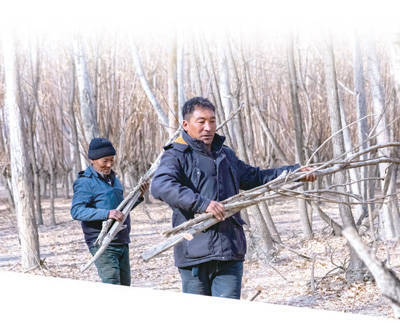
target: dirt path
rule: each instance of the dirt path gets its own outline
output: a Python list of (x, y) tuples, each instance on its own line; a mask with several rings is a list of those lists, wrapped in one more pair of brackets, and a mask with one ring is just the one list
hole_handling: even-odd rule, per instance
[[(330, 236), (325, 224), (314, 215), (313, 226), (316, 233), (315, 239), (308, 241), (302, 239), (300, 222), (296, 212), (296, 201), (277, 200), (269, 207), (284, 244), (300, 253), (310, 256), (316, 255), (315, 274), (318, 289), (313, 293), (310, 286), (312, 263), (285, 249), (280, 251), (274, 263), (268, 265), (261, 263), (256, 257), (246, 258), (242, 290), (242, 299), (250, 299), (256, 292), (257, 285), (263, 289), (256, 301), (374, 315), (393, 317), (391, 309), (386, 300), (381, 296), (374, 283), (369, 282), (357, 284), (346, 285), (343, 273), (334, 272), (332, 276), (322, 279), (329, 271), (335, 268), (331, 260), (336, 264), (343, 264), (347, 255), (344, 239)], [(162, 240), (161, 232), (170, 227), (170, 210), (165, 204), (154, 202), (147, 205), (141, 204), (133, 214), (130, 251), (131, 255), (132, 286), (180, 292), (181, 288), (179, 274), (173, 263), (172, 249), (146, 263), (140, 259), (141, 252)], [(45, 259), (46, 268), (33, 270), (35, 274), (93, 281), (99, 281), (94, 265), (82, 275), (78, 269), (90, 259), (79, 222), (73, 221), (69, 214), (71, 200), (58, 198), (56, 202), (56, 217), (58, 224), (54, 226), (45, 225), (39, 227), (41, 254), (41, 259)], [(4, 199), (0, 204), (0, 270), (22, 271), (19, 262), (19, 254), (16, 219), (10, 214)], [(398, 249), (391, 249), (390, 265), (395, 272), (400, 273), (400, 258)], [(379, 242), (377, 255), (383, 260), (386, 256), (387, 246)], [(44, 220), (48, 219), (48, 201), (44, 200)], [(336, 220), (335, 209), (325, 209)]]

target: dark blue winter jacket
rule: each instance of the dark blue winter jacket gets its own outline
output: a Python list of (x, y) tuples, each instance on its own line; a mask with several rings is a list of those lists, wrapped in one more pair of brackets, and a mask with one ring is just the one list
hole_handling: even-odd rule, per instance
[[(102, 222), (107, 220), (109, 211), (117, 208), (123, 199), (123, 187), (113, 171), (111, 173), (111, 185), (107, 183), (105, 179), (90, 166), (84, 171), (79, 172), (78, 177), (73, 185), (74, 192), (71, 209), (71, 214), (74, 220), (80, 220), (86, 242), (89, 247), (94, 243), (102, 228)], [(112, 241), (111, 245), (124, 244), (129, 244), (130, 240), (129, 236), (130, 230), (130, 216), (128, 216), (124, 223), (126, 228), (120, 231)], [(143, 200), (142, 197), (135, 206)]]
[[(293, 170), (299, 167), (298, 165), (286, 166), (280, 168), (261, 170), (256, 167), (249, 166), (239, 159), (231, 149), (223, 144), (225, 138), (216, 134), (212, 143), (211, 153), (208, 153), (204, 143), (191, 137), (184, 130), (181, 136), (173, 143), (166, 147), (159, 166), (154, 175), (151, 186), (151, 192), (154, 197), (168, 203), (173, 210), (172, 221), (173, 228), (194, 217), (195, 213), (205, 212), (211, 200), (222, 201), (238, 193), (239, 189), (246, 190), (256, 187), (274, 179), (285, 170)], [(242, 226), (245, 222), (241, 218), (239, 212), (231, 217), (214, 225), (204, 232), (198, 234), (190, 241), (183, 241), (174, 248), (175, 265), (179, 267), (191, 266), (213, 260), (244, 260), (246, 249), (246, 241)]]

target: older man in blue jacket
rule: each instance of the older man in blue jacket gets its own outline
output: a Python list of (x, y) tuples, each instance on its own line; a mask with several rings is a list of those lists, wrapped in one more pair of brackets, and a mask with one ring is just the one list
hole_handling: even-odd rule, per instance
[[(119, 180), (112, 169), (116, 152), (111, 142), (104, 138), (93, 138), (89, 146), (88, 157), (92, 164), (84, 171), (79, 172), (78, 177), (73, 185), (74, 193), (72, 202), (71, 213), (73, 219), (81, 221), (81, 224), (86, 242), (92, 255), (95, 254), (99, 247), (93, 245), (102, 229), (102, 222), (108, 219), (114, 219), (121, 222), (123, 219), (123, 213), (116, 209), (123, 199), (123, 188)], [(130, 231), (130, 218), (129, 214), (124, 223), (125, 228), (118, 233), (104, 252), (95, 263), (99, 275), (103, 283), (117, 284), (129, 286), (131, 282), (129, 255)], [(141, 188), (142, 196), (148, 187), (147, 183)], [(143, 201), (143, 197), (141, 197), (136, 205)]]
[[(244, 222), (238, 213), (224, 220), (224, 206), (219, 202), (237, 194), (240, 189), (246, 190), (256, 187), (274, 179), (285, 170), (295, 170), (299, 165), (286, 166), (279, 168), (262, 170), (248, 165), (241, 161), (230, 148), (224, 145), (224, 137), (216, 134), (216, 125), (215, 108), (209, 100), (199, 97), (195, 97), (185, 103), (182, 109), (184, 131), (176, 141), (166, 147), (159, 166), (153, 178), (151, 186), (151, 192), (154, 197), (166, 202), (173, 210), (172, 223), (174, 227), (194, 217), (195, 213), (211, 213), (221, 221), (193, 238), (189, 241), (185, 241), (177, 245), (174, 250), (175, 263), (181, 275), (183, 292), (197, 294), (240, 299), (241, 285), (246, 248), (246, 240), (242, 226)], [(315, 176), (311, 175), (305, 180), (315, 180)]]

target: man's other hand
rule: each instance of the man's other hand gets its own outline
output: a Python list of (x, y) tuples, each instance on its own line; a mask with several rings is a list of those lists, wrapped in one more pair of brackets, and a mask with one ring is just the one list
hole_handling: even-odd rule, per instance
[(215, 201), (212, 200), (208, 206), (206, 210), (206, 213), (211, 213), (217, 220), (222, 221), (225, 219), (224, 215), (224, 206), (222, 203)]
[(124, 215), (123, 214), (121, 211), (114, 209), (116, 210), (110, 210), (108, 216), (109, 219), (115, 219), (117, 221), (122, 222), (123, 220)]
[[(316, 180), (316, 178), (315, 174), (311, 173), (309, 174), (306, 175), (306, 176), (299, 180), (299, 181), (304, 182), (312, 182)], [(314, 170), (314, 168), (308, 167), (304, 167), (299, 170), (302, 172), (309, 172)]]

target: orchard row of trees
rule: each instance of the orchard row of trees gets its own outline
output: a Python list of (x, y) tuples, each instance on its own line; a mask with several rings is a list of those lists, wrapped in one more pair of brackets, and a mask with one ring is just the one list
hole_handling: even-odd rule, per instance
[[(178, 127), (181, 118), (179, 111), (185, 100), (194, 96), (208, 97), (215, 105), (219, 124), (229, 118), (234, 111), (240, 110), (221, 131), (227, 142), (245, 162), (265, 168), (288, 163), (319, 164), (376, 145), (399, 141), (398, 107), (400, 79), (400, 36), (384, 37), (360, 36), (355, 32), (345, 38), (336, 38), (327, 32), (321, 32), (321, 38), (311, 40), (297, 33), (271, 35), (236, 33), (222, 33), (214, 38), (200, 32), (189, 33), (177, 31), (171, 33), (149, 34), (145, 37), (136, 38), (126, 34), (112, 32), (90, 37), (77, 34), (61, 41), (39, 36), (24, 40), (16, 35), (3, 41), (2, 53), (0, 102), (4, 102), (0, 111), (0, 157), (2, 181), (8, 190), (10, 208), (16, 207), (24, 267), (39, 265), (39, 247), (36, 224), (50, 223), (55, 226), (54, 198), (61, 193), (70, 198), (72, 183), (78, 172), (87, 166), (86, 154), (89, 141), (94, 136), (108, 137), (117, 148), (116, 171), (127, 189), (132, 188), (161, 151), (163, 143)], [(338, 202), (343, 227), (368, 225), (374, 235), (374, 215), (379, 214), (380, 234), (386, 238), (400, 237), (400, 225), (396, 189), (397, 165), (380, 163), (319, 178), (314, 188), (333, 187), (340, 193), (352, 192), (364, 202), (350, 208), (349, 197), (342, 194)], [(260, 238), (257, 242), (260, 257), (269, 258), (280, 238), (265, 201), (249, 208), (243, 214), (250, 226), (250, 237), (256, 232)], [(312, 239), (311, 206), (303, 199), (299, 199), (299, 213), (305, 238)], [(359, 157), (360, 162), (380, 156), (396, 158), (398, 153), (393, 147), (372, 151)], [(349, 279), (361, 279), (362, 263), (355, 252), (351, 252)], [(50, 198), (51, 211), (49, 219), (43, 219), (40, 200), (44, 195)], [(365, 202), (374, 200), (376, 192), (390, 197), (378, 204)], [(315, 204), (313, 209), (322, 217), (327, 215)], [(18, 189), (18, 180), (27, 184)]]

